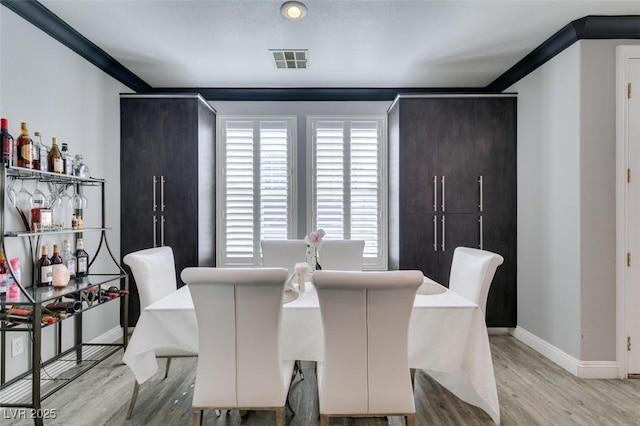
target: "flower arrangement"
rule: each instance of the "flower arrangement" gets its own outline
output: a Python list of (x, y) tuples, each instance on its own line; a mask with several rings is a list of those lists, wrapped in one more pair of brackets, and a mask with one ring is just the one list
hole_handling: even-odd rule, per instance
[(305, 236), (304, 240), (307, 245), (307, 262), (313, 270), (320, 270), (322, 269), (318, 261), (318, 252), (322, 245), (322, 239), (325, 235), (325, 231), (320, 228)]
[(322, 243), (322, 239), (325, 235), (325, 231), (324, 230), (320, 228), (308, 234), (304, 239), (308, 247), (315, 247), (320, 250)]

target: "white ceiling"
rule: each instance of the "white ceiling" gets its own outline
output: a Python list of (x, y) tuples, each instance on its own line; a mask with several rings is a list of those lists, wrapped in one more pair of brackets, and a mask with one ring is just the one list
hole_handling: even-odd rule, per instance
[[(285, 0), (207, 0), (40, 0), (43, 5), (154, 88), (170, 87), (265, 88), (318, 87), (484, 87), (571, 21), (590, 15), (640, 15), (640, 0), (613, 1), (507, 0), (442, 1), (374, 0), (302, 0), (308, 7), (308, 15), (302, 21), (287, 21), (280, 13), (280, 6)], [(308, 70), (277, 70), (268, 49), (309, 49)]]

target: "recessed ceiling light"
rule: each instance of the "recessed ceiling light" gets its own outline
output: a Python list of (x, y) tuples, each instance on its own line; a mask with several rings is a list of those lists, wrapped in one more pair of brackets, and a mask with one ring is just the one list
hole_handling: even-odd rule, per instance
[(305, 17), (307, 13), (307, 8), (303, 3), (296, 1), (288, 1), (283, 3), (281, 7), (281, 12), (284, 17), (291, 20), (297, 20), (301, 19)]

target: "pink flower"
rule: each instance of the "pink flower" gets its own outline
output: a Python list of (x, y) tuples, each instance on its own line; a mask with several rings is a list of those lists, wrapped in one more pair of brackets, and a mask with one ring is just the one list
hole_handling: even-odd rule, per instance
[(312, 246), (314, 247), (321, 248), (320, 247), (322, 243), (322, 239), (325, 235), (325, 231), (322, 229), (318, 229), (314, 231), (305, 236), (304, 240), (308, 246)]

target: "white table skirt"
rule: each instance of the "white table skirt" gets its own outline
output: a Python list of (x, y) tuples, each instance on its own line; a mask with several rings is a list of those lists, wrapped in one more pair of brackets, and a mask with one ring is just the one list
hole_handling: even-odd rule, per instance
[[(482, 312), (478, 306), (449, 290), (442, 293), (431, 295), (417, 295), (411, 317), (409, 333), (409, 367), (423, 370), (461, 399), (486, 411), (496, 424), (500, 423), (499, 403), (487, 331)], [(198, 335), (196, 318), (188, 286), (184, 287), (144, 309), (138, 321), (123, 358), (140, 384), (154, 376), (158, 368), (156, 356), (180, 353), (185, 355), (198, 353)], [(289, 359), (320, 361), (323, 357), (323, 331), (316, 289), (307, 282), (305, 291), (295, 300), (284, 305), (282, 320), (282, 335), (281, 344), (283, 356)]]

